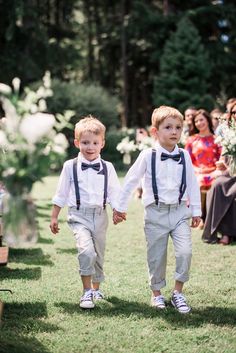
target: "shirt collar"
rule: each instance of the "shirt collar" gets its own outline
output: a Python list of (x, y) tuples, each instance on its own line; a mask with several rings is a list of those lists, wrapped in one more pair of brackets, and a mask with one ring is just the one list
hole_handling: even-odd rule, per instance
[(173, 151), (171, 152), (170, 152), (164, 148), (158, 143), (160, 142), (156, 142), (155, 146), (154, 146), (155, 148), (158, 152), (160, 155), (162, 152), (173, 155), (176, 154), (180, 153), (179, 152), (179, 149), (177, 145), (175, 147)]
[(78, 154), (78, 162), (80, 163), (85, 162), (83, 163), (89, 164), (100, 163), (101, 159), (101, 158), (100, 154), (97, 159), (96, 157), (96, 159), (92, 161), (87, 161), (89, 160), (85, 159), (81, 153), (80, 151)]

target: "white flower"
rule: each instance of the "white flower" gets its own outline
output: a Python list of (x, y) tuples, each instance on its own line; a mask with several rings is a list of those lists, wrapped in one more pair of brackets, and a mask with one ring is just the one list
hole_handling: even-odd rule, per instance
[(39, 141), (42, 137), (46, 136), (50, 132), (53, 127), (55, 123), (55, 119), (53, 115), (49, 114), (43, 113), (38, 112), (38, 113), (24, 117), (20, 125), (20, 131), (23, 137), (30, 143), (35, 143)]
[(40, 99), (38, 103), (38, 110), (42, 112), (46, 111), (47, 109), (47, 107), (45, 99)]
[(6, 135), (4, 131), (0, 130), (0, 147), (4, 149), (5, 148), (7, 147), (9, 143), (7, 139)]
[(12, 91), (11, 87), (3, 83), (0, 83), (0, 93), (4, 94), (5, 95), (9, 95), (13, 92)]
[(43, 79), (44, 87), (46, 88), (50, 88), (51, 86), (51, 76), (49, 71), (46, 71), (44, 76)]
[[(25, 87), (23, 95), (19, 97), (17, 90), (19, 89), (20, 81), (17, 77), (12, 82), (14, 89), (14, 93), (7, 97), (0, 95), (0, 100), (6, 117), (5, 122), (0, 124), (0, 164), (0, 170), (1, 180), (8, 191), (14, 195), (30, 192), (35, 181), (40, 180), (49, 173), (49, 169), (56, 166), (62, 159), (68, 144), (64, 135), (56, 133), (66, 127), (68, 127), (70, 118), (67, 114), (66, 120), (62, 114), (59, 120), (53, 115), (41, 112), (46, 110), (46, 103), (44, 98), (52, 94), (50, 87), (50, 75), (46, 73), (45, 85), (36, 92)], [(4, 84), (5, 93), (12, 92)]]
[(15, 174), (16, 170), (14, 167), (11, 167), (7, 168), (4, 172), (3, 170), (2, 176), (6, 178), (10, 176)]
[(236, 125), (235, 121), (232, 121), (228, 126), (225, 122), (225, 124), (222, 124), (221, 129), (222, 127), (222, 135), (217, 137), (216, 140), (216, 142), (220, 144), (222, 147), (223, 151), (223, 155), (228, 154), (226, 155), (232, 156), (236, 156)]
[(152, 137), (147, 136), (145, 137), (144, 137), (138, 145), (138, 149), (141, 151), (147, 148), (153, 147), (155, 142)]
[(20, 88), (21, 80), (17, 77), (16, 77), (12, 80), (12, 84), (15, 92), (18, 93)]
[(55, 143), (53, 144), (60, 146), (65, 149), (68, 147), (68, 142), (64, 134), (60, 133), (58, 133), (55, 137), (53, 142)]
[(2, 106), (5, 113), (6, 120), (4, 121), (4, 125), (8, 133), (13, 133), (17, 130), (20, 119), (20, 118), (17, 114), (15, 107), (13, 105), (10, 100), (4, 97), (3, 99), (2, 97)]
[(117, 145), (116, 149), (122, 153), (122, 154), (124, 153), (128, 153), (133, 152), (137, 150), (137, 145), (136, 145), (134, 140), (129, 141), (129, 137), (126, 137), (122, 139), (121, 142)]
[(34, 114), (38, 112), (39, 109), (38, 108), (37, 104), (31, 104), (30, 107), (30, 113)]

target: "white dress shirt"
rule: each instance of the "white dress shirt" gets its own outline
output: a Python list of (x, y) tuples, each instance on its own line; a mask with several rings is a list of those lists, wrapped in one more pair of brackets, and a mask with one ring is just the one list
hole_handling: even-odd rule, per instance
[[(104, 185), (104, 175), (100, 155), (96, 160), (90, 161), (86, 160), (79, 152), (77, 163), (77, 170), (79, 187), (81, 207), (103, 207)], [(73, 159), (72, 159), (65, 162), (60, 176), (55, 196), (52, 198), (52, 203), (62, 208), (63, 206), (76, 207), (76, 198), (73, 174)], [(118, 199), (121, 191), (119, 180), (113, 165), (110, 162), (106, 161), (108, 181), (107, 194), (107, 201), (111, 206), (112, 208), (116, 208)], [(82, 162), (89, 164), (100, 163), (100, 168), (99, 172), (91, 168), (82, 171), (81, 166)]]
[[(117, 211), (123, 212), (127, 211), (129, 199), (130, 199), (134, 190), (137, 186), (140, 180), (143, 178), (142, 183), (143, 191), (142, 200), (145, 207), (155, 202), (152, 186), (152, 179), (151, 162), (152, 148), (147, 149), (142, 151), (135, 162), (129, 170), (125, 178), (123, 187), (119, 201), (119, 205)], [(161, 153), (163, 152), (169, 154), (179, 154), (179, 149), (177, 145), (171, 153), (156, 143), (155, 147), (156, 151), (156, 178), (159, 201), (168, 204), (174, 204), (178, 203), (179, 193), (179, 189), (181, 184), (183, 165), (171, 159), (161, 161)], [(188, 201), (193, 216), (200, 216), (201, 214), (200, 190), (197, 182), (189, 153), (185, 150), (181, 149), (184, 153), (186, 165), (186, 181), (187, 185), (186, 190), (182, 198), (182, 201)]]

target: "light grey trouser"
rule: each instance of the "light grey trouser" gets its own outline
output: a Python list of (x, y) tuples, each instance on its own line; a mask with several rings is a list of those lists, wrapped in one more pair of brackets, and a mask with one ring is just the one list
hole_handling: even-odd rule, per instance
[(167, 205), (163, 203), (159, 203), (159, 205), (153, 204), (150, 205), (145, 208), (144, 221), (144, 228), (147, 246), (147, 258), (149, 271), (150, 287), (153, 290), (159, 290), (166, 285), (166, 275), (167, 253), (168, 242), (169, 234), (171, 237), (174, 245), (176, 264), (175, 275), (174, 277), (176, 281), (185, 282), (189, 279), (189, 272), (191, 263), (192, 251), (191, 231), (190, 229), (189, 220), (191, 217), (191, 212), (184, 201), (180, 204), (172, 205)]
[(100, 282), (104, 280), (103, 266), (106, 240), (106, 233), (108, 225), (108, 218), (107, 211), (100, 207), (96, 208), (86, 208), (80, 207), (79, 211), (75, 207), (70, 207), (68, 211), (68, 223), (74, 234), (78, 251), (79, 269), (80, 275), (85, 276), (92, 275), (92, 282)]

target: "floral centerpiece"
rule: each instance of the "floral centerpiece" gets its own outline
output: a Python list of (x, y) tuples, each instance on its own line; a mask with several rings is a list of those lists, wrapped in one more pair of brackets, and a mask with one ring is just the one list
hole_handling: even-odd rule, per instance
[(137, 150), (137, 145), (136, 145), (134, 140), (130, 140), (130, 138), (129, 136), (125, 136), (116, 147), (119, 152), (123, 154), (123, 163), (127, 165), (129, 165), (131, 162), (131, 154)]
[[(27, 240), (30, 236), (31, 230), (26, 229), (29, 224), (35, 224), (35, 210), (30, 193), (35, 182), (40, 180), (48, 174), (51, 168), (55, 168), (58, 162), (63, 159), (68, 145), (67, 140), (63, 134), (58, 131), (68, 125), (73, 112), (66, 112), (65, 115), (59, 115), (55, 116), (46, 112), (47, 107), (46, 102), (46, 98), (52, 95), (50, 73), (47, 72), (43, 79), (43, 83), (35, 92), (26, 87), (22, 96), (19, 95), (20, 81), (17, 77), (12, 82), (12, 88), (4, 84), (0, 83), (0, 102), (5, 115), (1, 120), (0, 133), (0, 180), (6, 190), (7, 200), (3, 211), (4, 231), (6, 241), (12, 246), (19, 245)], [(27, 212), (32, 216), (27, 220), (22, 220)]]
[(152, 137), (148, 136), (145, 136), (137, 145), (138, 150), (140, 151), (145, 150), (145, 149), (154, 147), (155, 143), (155, 141)]
[(221, 128), (221, 135), (217, 136), (216, 141), (218, 143), (222, 146), (222, 155), (228, 156), (229, 160), (229, 172), (231, 176), (235, 176), (236, 174), (236, 124), (235, 119), (228, 123), (230, 124), (222, 123)]
[(127, 165), (131, 164), (132, 155), (137, 151), (141, 151), (147, 148), (153, 147), (155, 142), (153, 138), (147, 135), (142, 135), (142, 137), (138, 139), (136, 137), (136, 141), (130, 138), (129, 134), (132, 134), (135, 132), (132, 128), (130, 132), (128, 129), (126, 133), (128, 134), (128, 135), (121, 140), (118, 144), (116, 148), (119, 152), (123, 154), (123, 163)]

